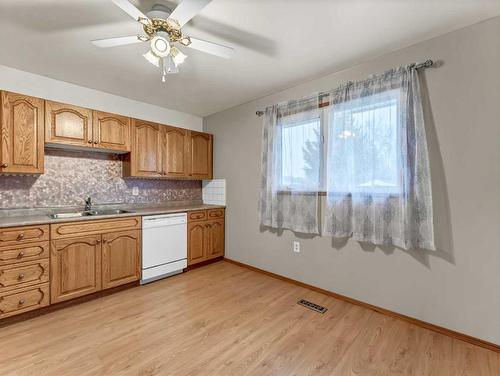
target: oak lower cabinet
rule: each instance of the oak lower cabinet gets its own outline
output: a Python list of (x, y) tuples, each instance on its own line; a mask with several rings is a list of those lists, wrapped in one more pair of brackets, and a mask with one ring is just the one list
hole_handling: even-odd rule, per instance
[(4, 228), (0, 229), (0, 319), (34, 310), (50, 304), (49, 282), (51, 277), (49, 255), (49, 225), (36, 225), (34, 226), (27, 226)]
[(224, 219), (219, 219), (208, 222), (208, 226), (209, 238), (207, 250), (207, 258), (209, 259), (219, 257), (224, 255), (225, 224)]
[(188, 223), (188, 265), (192, 265), (206, 260), (209, 233), (205, 222), (197, 222), (195, 223)]
[(137, 281), (141, 278), (141, 222), (140, 217), (128, 217), (118, 219), (63, 223), (51, 225), (52, 240), (51, 245), (51, 304), (56, 303), (86, 295), (102, 290)]
[(97, 235), (71, 239), (57, 240), (52, 242), (51, 247), (51, 269), (52, 273), (51, 290), (51, 303), (56, 303), (93, 293), (101, 290), (101, 235)]
[[(224, 256), (225, 230), (224, 209), (212, 209), (205, 211), (199, 211), (193, 212), (188, 215), (188, 265), (192, 265), (218, 257)], [(212, 219), (205, 219), (207, 218), (214, 218)]]
[(141, 230), (129, 231), (104, 234), (102, 237), (102, 288), (107, 289), (139, 280), (141, 276)]
[(0, 173), (41, 174), (44, 172), (44, 100), (28, 96), (2, 91), (0, 97)]

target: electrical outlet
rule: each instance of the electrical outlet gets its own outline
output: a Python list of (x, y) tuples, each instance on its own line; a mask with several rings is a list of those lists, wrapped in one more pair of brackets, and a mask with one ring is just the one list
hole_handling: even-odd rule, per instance
[(134, 196), (138, 196), (139, 194), (139, 188), (137, 187), (133, 187), (132, 190), (132, 195)]
[(294, 241), (293, 244), (293, 252), (298, 253), (300, 253), (300, 242), (296, 241)]

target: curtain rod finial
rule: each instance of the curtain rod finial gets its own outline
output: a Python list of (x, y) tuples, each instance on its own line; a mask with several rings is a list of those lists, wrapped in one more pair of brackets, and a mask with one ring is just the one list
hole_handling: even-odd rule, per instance
[(264, 115), (264, 111), (258, 110), (260, 111), (256, 111), (256, 115), (260, 117), (260, 116)]

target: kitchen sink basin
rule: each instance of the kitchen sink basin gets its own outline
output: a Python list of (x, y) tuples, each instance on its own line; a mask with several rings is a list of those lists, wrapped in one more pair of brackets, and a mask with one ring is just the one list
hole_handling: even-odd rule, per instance
[(89, 216), (92, 214), (88, 212), (68, 212), (66, 213), (60, 213), (50, 214), (49, 217), (53, 219), (77, 218), (80, 217)]
[(102, 215), (113, 215), (120, 214), (131, 213), (131, 211), (124, 210), (118, 209), (102, 209), (98, 210), (93, 210), (89, 212), (91, 216), (92, 215), (97, 215), (95, 216)]
[(98, 210), (87, 211), (77, 212), (72, 212), (58, 213), (50, 214), (49, 217), (53, 219), (67, 219), (83, 217), (88, 216), (94, 216), (113, 215), (131, 213), (131, 211), (129, 211), (118, 209), (100, 209)]

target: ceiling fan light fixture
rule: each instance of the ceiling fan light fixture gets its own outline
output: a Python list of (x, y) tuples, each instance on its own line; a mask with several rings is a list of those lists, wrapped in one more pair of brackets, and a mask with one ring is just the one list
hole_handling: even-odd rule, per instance
[(171, 48), (170, 44), (166, 38), (160, 35), (157, 35), (151, 39), (151, 51), (157, 56), (163, 58), (169, 55)]
[(185, 36), (187, 37), (181, 37), (183, 38), (179, 39), (179, 43), (180, 43), (185, 46), (189, 46), (191, 44), (191, 40), (189, 36)]
[(166, 74), (175, 74), (179, 72), (179, 70), (174, 61), (171, 55), (168, 56), (163, 58), (163, 73), (164, 77)]
[(170, 54), (171, 55), (175, 65), (177, 67), (183, 63), (187, 57), (187, 55), (186, 55), (180, 51), (177, 47), (173, 46), (171, 49)]
[(143, 54), (143, 57), (149, 62), (157, 67), (159, 67), (160, 63), (160, 57), (156, 56), (150, 49), (147, 53)]

